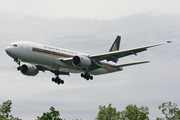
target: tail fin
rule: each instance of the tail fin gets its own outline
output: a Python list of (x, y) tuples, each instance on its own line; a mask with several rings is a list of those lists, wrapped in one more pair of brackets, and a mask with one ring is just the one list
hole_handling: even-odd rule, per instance
[[(111, 47), (109, 51), (109, 52), (114, 51), (118, 51), (120, 47), (121, 37), (122, 36), (117, 36), (117, 37)], [(117, 63), (117, 60), (113, 60), (113, 62)]]

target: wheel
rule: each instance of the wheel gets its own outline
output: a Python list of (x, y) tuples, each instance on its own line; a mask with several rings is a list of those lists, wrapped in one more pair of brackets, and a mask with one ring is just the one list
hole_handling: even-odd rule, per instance
[(55, 77), (56, 81), (57, 80), (61, 79), (59, 77)]
[(54, 82), (57, 83), (59, 81), (55, 78), (54, 77)]
[(85, 76), (82, 72), (81, 75), (81, 77), (84, 77)]
[(55, 78), (52, 78), (52, 81), (55, 82)]
[(90, 80), (93, 80), (93, 76), (90, 76)]
[(61, 84), (64, 84), (64, 80), (61, 80)]
[(60, 79), (57, 77), (55, 78), (54, 79), (55, 84), (56, 83), (60, 83)]
[(20, 69), (21, 71), (21, 67), (17, 67), (18, 72)]

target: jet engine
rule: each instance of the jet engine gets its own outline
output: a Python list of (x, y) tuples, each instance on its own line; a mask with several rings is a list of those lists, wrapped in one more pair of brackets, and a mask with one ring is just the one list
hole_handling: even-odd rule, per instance
[(73, 65), (77, 67), (83, 68), (87, 68), (91, 65), (91, 61), (88, 57), (84, 56), (74, 56), (72, 62)]
[(39, 71), (38, 70), (36, 66), (29, 64), (24, 64), (20, 67), (22, 68), (20, 69), (22, 74), (29, 76), (33, 76), (37, 75)]

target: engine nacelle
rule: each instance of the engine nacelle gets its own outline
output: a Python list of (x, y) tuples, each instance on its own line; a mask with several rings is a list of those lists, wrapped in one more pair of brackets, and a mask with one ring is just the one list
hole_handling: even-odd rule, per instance
[(21, 67), (21, 73), (25, 75), (32, 76), (33, 76), (37, 75), (39, 71), (36, 66), (29, 64), (23, 64)]
[(72, 62), (73, 65), (77, 67), (83, 68), (87, 68), (91, 65), (91, 61), (88, 57), (84, 56), (74, 56)]

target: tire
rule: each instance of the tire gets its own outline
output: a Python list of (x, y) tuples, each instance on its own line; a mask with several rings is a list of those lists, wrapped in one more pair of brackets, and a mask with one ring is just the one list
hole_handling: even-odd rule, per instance
[(93, 80), (93, 76), (90, 76), (90, 80)]
[(21, 67), (17, 67), (17, 70), (20, 71), (21, 69)]
[(64, 80), (61, 80), (61, 84), (64, 84)]
[(85, 76), (82, 72), (81, 75), (81, 77), (84, 77)]
[(52, 81), (55, 82), (55, 78), (52, 78)]

